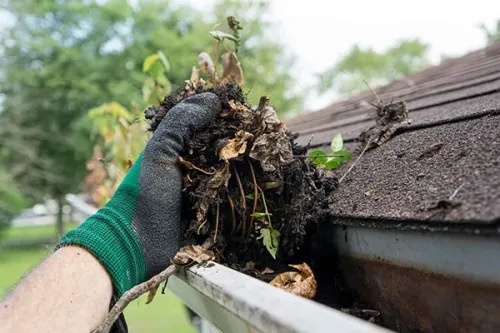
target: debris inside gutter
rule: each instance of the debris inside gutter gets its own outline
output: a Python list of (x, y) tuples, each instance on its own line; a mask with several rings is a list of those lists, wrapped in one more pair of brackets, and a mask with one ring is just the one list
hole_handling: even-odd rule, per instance
[[(182, 89), (166, 98), (159, 106), (147, 108), (144, 115), (151, 123), (150, 129), (154, 132), (169, 110), (187, 97), (205, 92), (211, 92), (217, 95), (221, 101), (222, 111), (208, 128), (194, 135), (179, 158), (184, 177), (183, 188), (183, 212), (184, 238), (201, 244), (209, 239), (218, 262), (238, 271), (300, 296), (313, 299), (326, 299), (317, 295), (323, 290), (315, 278), (314, 240), (319, 229), (329, 216), (328, 202), (330, 193), (339, 186), (339, 181), (332, 171), (307, 156), (308, 147), (301, 146), (294, 141), (299, 136), (287, 130), (285, 123), (279, 120), (269, 98), (263, 95), (258, 106), (251, 106), (242, 90), (243, 72), (235, 52), (228, 51), (222, 57), (223, 73), (220, 79), (209, 54), (199, 54), (200, 69), (193, 68), (193, 74)], [(385, 104), (380, 101), (376, 107), (376, 125), (362, 134), (362, 140), (372, 148), (382, 144), (390, 138), (401, 124), (408, 121), (408, 111), (404, 102), (389, 103)], [(373, 310), (364, 310), (363, 303), (350, 291), (344, 292), (342, 298), (332, 302), (321, 302), (340, 309), (345, 312), (372, 322), (380, 323), (380, 312)], [(205, 71), (209, 73), (207, 81), (199, 77)], [(213, 32), (214, 39), (218, 40), (219, 32)], [(329, 284), (337, 284), (339, 280), (329, 280)]]

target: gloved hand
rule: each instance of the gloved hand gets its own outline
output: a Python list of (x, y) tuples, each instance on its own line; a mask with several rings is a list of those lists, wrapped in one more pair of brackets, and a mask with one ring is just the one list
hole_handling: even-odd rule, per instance
[(184, 148), (189, 138), (196, 132), (207, 126), (221, 110), (220, 101), (217, 96), (211, 93), (204, 93), (189, 97), (178, 104), (169, 111), (155, 132), (142, 153), (129, 171), (111, 199), (106, 205), (77, 228), (67, 233), (61, 240), (57, 248), (67, 245), (78, 245), (92, 253), (106, 267), (114, 286), (114, 297), (119, 298), (126, 290), (158, 273), (170, 264), (170, 260), (180, 248), (181, 238), (181, 200), (182, 174), (179, 168), (178, 157)]

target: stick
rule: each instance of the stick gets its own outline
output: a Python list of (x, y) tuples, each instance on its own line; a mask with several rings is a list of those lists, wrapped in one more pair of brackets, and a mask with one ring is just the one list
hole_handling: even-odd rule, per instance
[(177, 272), (180, 268), (172, 264), (164, 270), (147, 281), (135, 286), (123, 294), (116, 304), (115, 304), (102, 323), (97, 328), (92, 331), (92, 333), (108, 333), (114, 323), (129, 303), (138, 298), (145, 293), (158, 287), (162, 282), (167, 281), (170, 276)]
[(232, 235), (235, 231), (236, 227), (236, 220), (234, 207), (234, 203), (229, 193), (227, 193), (228, 201), (231, 209), (232, 219), (232, 226), (231, 233)]
[(217, 235), (219, 227), (219, 209), (220, 205), (218, 201), (217, 203), (216, 210), (216, 224), (214, 238), (214, 244), (216, 241)]
[(452, 194), (449, 198), (450, 201), (453, 200), (453, 199), (459, 191), (464, 185), (466, 183), (462, 183)]
[(361, 153), (347, 171), (339, 180), (339, 185), (343, 180), (351, 171), (363, 155), (364, 154), (371, 143), (371, 141), (370, 139)]
[[(254, 186), (254, 200), (252, 213), (250, 223), (248, 229), (249, 231), (252, 226), (253, 224), (254, 215), (256, 210), (258, 198), (258, 187), (255, 174), (254, 171), (251, 161), (248, 161), (248, 162), (250, 169)], [(246, 236), (245, 225), (244, 226), (243, 235)]]
[[(232, 165), (234, 173), (235, 174), (239, 189), (242, 200), (242, 207), (243, 211), (241, 215), (241, 219), (243, 220), (243, 223), (246, 223), (246, 201), (245, 194), (241, 181), (239, 174), (235, 166), (233, 165)], [(241, 222), (237, 227), (236, 232), (239, 232), (241, 226)]]

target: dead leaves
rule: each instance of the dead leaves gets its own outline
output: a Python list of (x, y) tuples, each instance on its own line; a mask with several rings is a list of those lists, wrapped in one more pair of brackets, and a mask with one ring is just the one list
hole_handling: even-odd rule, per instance
[(197, 220), (199, 223), (203, 223), (209, 207), (217, 201), (217, 197), (219, 192), (223, 191), (223, 188), (227, 188), (227, 187), (231, 174), (229, 170), (229, 164), (225, 163), (224, 167), (219, 170), (213, 175), (211, 176), (210, 180), (205, 183), (204, 186), (200, 188), (200, 192), (203, 196), (203, 198), (197, 201), (195, 206), (197, 213)]
[(190, 264), (194, 262), (201, 263), (212, 260), (215, 260), (215, 256), (214, 252), (210, 250), (206, 250), (200, 245), (190, 245), (181, 248), (176, 254), (172, 260), (172, 263), (178, 266), (184, 266)]
[(222, 79), (230, 79), (237, 83), (240, 86), (244, 85), (243, 71), (242, 70), (241, 65), (235, 53), (233, 52), (226, 52), (221, 56), (222, 60), (223, 68)]
[[(264, 97), (260, 99), (263, 101), (255, 113), (254, 119), (250, 120), (246, 125), (253, 130), (248, 132), (260, 132), (261, 134), (255, 138), (249, 156), (254, 159), (260, 161), (263, 170), (267, 172), (272, 172), (278, 169), (281, 165), (291, 163), (293, 160), (292, 145), (284, 127), (282, 123), (278, 118), (274, 109), (268, 105), (268, 99)], [(257, 129), (253, 128), (258, 125)]]
[(270, 285), (277, 287), (291, 293), (307, 298), (312, 299), (316, 295), (317, 287), (317, 283), (310, 267), (305, 263), (297, 265), (288, 265), (298, 270), (298, 272), (294, 271), (286, 272), (280, 274), (273, 279), (270, 283)]
[(253, 135), (240, 129), (236, 134), (234, 139), (230, 139), (227, 145), (223, 147), (219, 153), (219, 159), (227, 161), (237, 157), (240, 155), (244, 154), (247, 148), (247, 142), (253, 139)]
[(378, 105), (372, 104), (375, 108), (375, 113), (373, 117), (375, 118), (376, 124), (368, 129), (363, 131), (359, 136), (359, 140), (367, 145), (367, 148), (370, 149), (381, 145), (388, 141), (392, 137), (399, 127), (412, 122), (409, 118), (409, 111), (405, 102), (403, 101), (399, 101), (387, 103), (380, 101)]
[[(181, 248), (175, 255), (171, 261), (173, 265), (180, 266), (185, 266), (194, 263), (200, 264), (208, 261), (215, 260), (216, 257), (213, 251), (207, 250), (201, 245), (190, 245)], [(149, 291), (147, 299), (145, 304), (150, 304), (154, 299), (158, 289), (159, 285)]]

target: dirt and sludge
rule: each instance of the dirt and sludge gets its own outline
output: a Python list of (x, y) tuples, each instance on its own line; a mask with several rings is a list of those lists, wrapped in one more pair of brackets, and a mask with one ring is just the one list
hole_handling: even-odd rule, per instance
[(234, 269), (265, 280), (286, 268), (288, 264), (295, 264), (307, 257), (305, 245), (308, 237), (327, 215), (327, 196), (337, 185), (337, 180), (333, 175), (306, 161), (307, 148), (295, 144), (296, 135), (288, 131), (269, 104), (269, 98), (263, 97), (257, 107), (251, 107), (238, 84), (229, 83), (215, 87), (188, 85), (176, 95), (166, 98), (153, 117), (149, 114), (153, 132), (170, 108), (188, 96), (207, 91), (215, 93), (222, 102), (222, 111), (207, 129), (195, 135), (189, 142), (179, 161), (184, 172), (184, 205), (183, 218), (187, 225), (185, 238), (194, 238), (200, 241), (208, 237), (212, 237), (221, 262)]
[[(367, 312), (363, 303), (344, 281), (332, 255), (333, 249), (319, 247), (321, 228), (329, 217), (328, 202), (329, 194), (338, 187), (339, 183), (333, 172), (324, 169), (306, 160), (308, 148), (295, 143), (297, 135), (287, 130), (285, 124), (279, 120), (267, 97), (262, 97), (258, 106), (250, 107), (240, 86), (230, 82), (213, 87), (207, 84), (198, 84), (188, 81), (185, 87), (176, 94), (166, 98), (160, 106), (146, 111), (146, 116), (151, 122), (153, 132), (170, 109), (185, 98), (206, 91), (215, 93), (222, 102), (222, 111), (208, 128), (194, 135), (178, 161), (184, 171), (183, 206), (183, 218), (186, 227), (184, 235), (186, 239), (195, 239), (200, 243), (210, 237), (214, 243), (213, 249), (219, 262), (236, 270), (295, 293), (299, 288), (299, 294), (373, 322), (381, 323), (377, 311)], [(311, 274), (315, 280), (311, 292)]]

